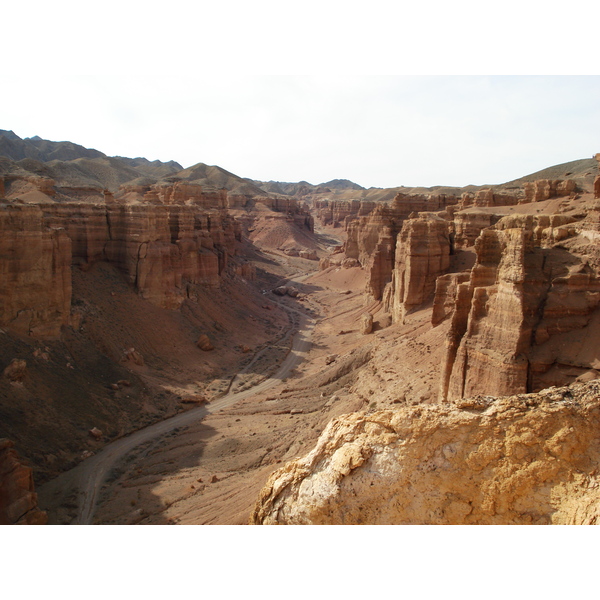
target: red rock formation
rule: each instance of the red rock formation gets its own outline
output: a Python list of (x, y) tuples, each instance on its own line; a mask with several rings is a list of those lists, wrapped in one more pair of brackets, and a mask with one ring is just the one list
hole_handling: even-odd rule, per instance
[(419, 213), (419, 217), (406, 220), (396, 242), (395, 261), (391, 284), (384, 297), (384, 308), (391, 313), (394, 321), (402, 322), (406, 314), (429, 299), (434, 292), (436, 279), (448, 269), (450, 262), (451, 245), (450, 241), (449, 222), (431, 213)]
[(460, 202), (460, 208), (463, 209), (471, 206), (476, 207), (484, 207), (507, 206), (516, 205), (525, 199), (517, 194), (503, 194), (494, 192), (493, 189), (486, 189), (478, 190), (475, 194), (467, 193), (462, 194)]
[(236, 274), (244, 279), (248, 281), (256, 281), (256, 268), (253, 264), (249, 263), (244, 263), (237, 266), (236, 269)]
[(241, 226), (224, 211), (200, 209), (196, 206), (170, 205), (127, 205), (116, 202), (107, 204), (63, 203), (32, 205), (11, 204), (0, 207), (0, 253), (6, 258), (0, 262), (0, 326), (7, 326), (19, 333), (39, 337), (58, 337), (62, 326), (69, 324), (71, 293), (71, 264), (87, 269), (95, 262), (104, 260), (115, 264), (141, 295), (156, 304), (166, 308), (178, 308), (189, 294), (188, 285), (219, 286), (221, 275), (236, 252), (236, 242), (241, 239)]
[(222, 209), (227, 208), (227, 189), (213, 190), (204, 189), (201, 185), (184, 182), (176, 182), (172, 184), (156, 186), (153, 189), (157, 194), (161, 202), (165, 204), (182, 204), (199, 206), (205, 209)]
[(441, 211), (456, 204), (457, 200), (454, 196), (438, 195), (413, 195), (398, 193), (391, 204), (377, 203), (374, 209), (366, 216), (360, 216), (347, 224), (347, 240), (343, 250), (347, 257), (357, 259), (363, 267), (369, 263), (379, 242), (380, 234), (386, 226), (394, 237), (401, 231), (403, 222), (412, 214), (423, 211)]
[(462, 272), (458, 273), (451, 273), (439, 276), (436, 280), (436, 284), (432, 315), (432, 325), (436, 326), (452, 315), (456, 307), (456, 302), (455, 300), (459, 284), (468, 282), (470, 278), (470, 272)]
[(391, 228), (386, 226), (382, 230), (380, 234), (378, 243), (372, 255), (368, 268), (367, 293), (375, 300), (381, 300), (386, 285), (391, 282), (394, 264), (394, 258), (396, 243), (396, 239), (392, 232)]
[(358, 200), (342, 201), (336, 200), (332, 201), (326, 200), (316, 200), (317, 215), (323, 225), (331, 225), (338, 226), (343, 223), (347, 225), (348, 221), (357, 217), (369, 215), (379, 203), (372, 201)]
[(561, 371), (557, 381), (565, 383), (597, 366), (591, 352), (576, 352), (573, 345), (565, 352), (565, 337), (575, 330), (582, 341), (593, 335), (596, 309), (600, 301), (600, 281), (585, 262), (560, 247), (541, 247), (552, 228), (544, 227), (547, 217), (516, 215), (504, 218), (492, 228), (484, 230), (476, 242), (477, 262), (471, 272), (469, 282), (456, 282), (455, 306), (447, 342), (447, 352), (442, 368), (440, 399), (454, 399), (480, 394), (503, 395), (537, 390), (547, 387), (546, 374), (552, 369)]
[(31, 468), (23, 466), (19, 460), (17, 453), (13, 448), (13, 442), (7, 439), (0, 439), (0, 525), (15, 524), (47, 524), (47, 514), (38, 508), (37, 495), (34, 491), (33, 477)]
[(576, 190), (576, 183), (572, 180), (555, 180), (544, 179), (531, 182), (524, 183), (525, 198), (527, 202), (536, 202), (546, 200), (555, 197), (560, 197), (567, 196)]
[(473, 246), (473, 245), (483, 229), (491, 226), (499, 220), (500, 216), (489, 213), (477, 212), (475, 208), (459, 212), (454, 214), (453, 222), (454, 228), (454, 245), (456, 249), (462, 249)]
[(3, 259), (0, 263), (0, 326), (7, 326), (21, 334), (39, 337), (55, 337), (59, 335), (61, 327), (68, 322), (71, 297), (71, 241), (64, 229), (45, 228), (41, 209), (32, 205), (5, 205), (0, 208), (0, 255)]

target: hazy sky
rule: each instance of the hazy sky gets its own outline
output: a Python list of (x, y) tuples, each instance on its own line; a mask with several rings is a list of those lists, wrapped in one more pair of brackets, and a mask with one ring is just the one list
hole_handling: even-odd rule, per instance
[[(78, 1), (33, 2), (3, 7), (3, 47), (12, 49), (4, 65), (0, 96), (0, 129), (12, 129), (23, 138), (36, 135), (56, 141), (68, 140), (115, 155), (177, 161), (186, 167), (199, 162), (216, 164), (241, 176), (264, 180), (321, 182), (346, 177), (366, 187), (454, 185), (501, 183), (555, 164), (588, 157), (600, 151), (600, 80), (596, 52), (580, 18), (561, 17), (559, 23), (550, 8), (542, 16), (534, 3), (509, 1), (480, 24), (481, 2), (433, 2), (406, 9), (398, 2), (304, 2), (288, 9), (282, 2), (116, 2), (109, 0), (92, 9)], [(556, 32), (578, 31), (556, 43)], [(572, 1), (570, 15), (581, 4)], [(519, 19), (510, 15), (518, 7)], [(488, 72), (496, 76), (469, 75)]]

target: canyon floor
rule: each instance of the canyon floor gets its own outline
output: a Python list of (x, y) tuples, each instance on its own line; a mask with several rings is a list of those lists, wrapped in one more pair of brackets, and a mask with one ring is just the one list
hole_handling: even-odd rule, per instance
[[(232, 381), (235, 404), (220, 409), (217, 397), (203, 407), (190, 409), (197, 412), (188, 425), (167, 427), (168, 431), (141, 443), (112, 464), (97, 498), (97, 505), (90, 522), (104, 524), (247, 524), (259, 493), (270, 474), (284, 463), (308, 452), (331, 419), (345, 413), (409, 402), (429, 402), (436, 398), (438, 382), (435, 376), (441, 355), (446, 327), (430, 328), (431, 307), (415, 312), (400, 326), (377, 322), (378, 303), (365, 304), (365, 272), (359, 267), (348, 268), (334, 267), (318, 272), (315, 263), (271, 251), (274, 274), (293, 284), (300, 292), (297, 298), (287, 297), (277, 298), (279, 303), (288, 307), (290, 314), (301, 315), (314, 326), (309, 335), (310, 349), (303, 357), (303, 361), (283, 379), (269, 381), (269, 389), (263, 391), (267, 363), (277, 366), (281, 361), (281, 349), (270, 347), (263, 351), (260, 360), (265, 363), (253, 374), (252, 365)], [(78, 523), (81, 501), (78, 479), (85, 462), (39, 488), (40, 506), (48, 511), (50, 524)], [(360, 317), (367, 311), (375, 314), (374, 331), (369, 336), (360, 333)], [(341, 233), (339, 229), (319, 231), (320, 238), (333, 244)], [(189, 389), (177, 389), (172, 377), (163, 383), (174, 393), (189, 394)], [(356, 374), (361, 368), (364, 375), (357, 384)], [(374, 352), (379, 356), (377, 361), (369, 361)]]

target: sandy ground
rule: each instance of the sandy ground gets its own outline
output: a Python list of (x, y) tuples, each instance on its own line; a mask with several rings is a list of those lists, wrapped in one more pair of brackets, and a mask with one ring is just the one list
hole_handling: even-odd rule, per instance
[[(300, 299), (284, 299), (292, 306), (302, 306), (318, 319), (313, 334), (313, 345), (308, 358), (289, 378), (264, 394), (252, 396), (217, 414), (206, 416), (202, 421), (160, 437), (137, 448), (113, 468), (102, 491), (93, 522), (107, 524), (246, 524), (260, 490), (270, 474), (283, 463), (309, 451), (328, 422), (338, 415), (358, 410), (371, 410), (392, 404), (426, 402), (435, 400), (438, 382), (432, 372), (436, 372), (445, 331), (443, 326), (433, 329), (429, 326), (430, 308), (414, 313), (402, 327), (394, 326), (363, 336), (357, 330), (358, 319), (365, 310), (375, 311), (376, 324), (378, 305), (364, 305), (364, 271), (359, 268), (321, 271), (297, 285), (302, 293)], [(59, 510), (50, 515), (54, 522), (68, 522), (73, 509)]]

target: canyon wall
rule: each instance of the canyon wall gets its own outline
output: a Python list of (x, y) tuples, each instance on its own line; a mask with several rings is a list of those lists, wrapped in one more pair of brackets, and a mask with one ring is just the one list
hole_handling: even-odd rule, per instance
[(528, 182), (524, 183), (525, 202), (537, 202), (546, 200), (551, 198), (568, 196), (575, 191), (577, 187), (575, 182), (571, 179), (563, 180), (557, 179), (553, 180), (549, 179), (543, 179), (532, 182)]
[[(571, 381), (600, 366), (592, 348), (600, 317), (597, 308), (600, 302), (600, 280), (585, 259), (553, 244), (554, 239), (576, 233), (564, 216), (547, 216), (516, 215), (502, 218), (494, 227), (483, 230), (476, 242), (477, 261), (470, 273), (468, 281), (449, 281), (445, 291), (440, 283), (438, 304), (442, 313), (453, 313), (446, 344), (447, 350), (442, 367), (440, 400), (451, 400), (480, 394), (501, 395), (535, 391), (557, 382)], [(454, 307), (449, 308), (448, 289), (454, 292)], [(565, 344), (569, 341), (569, 351), (565, 351)]]
[(397, 410), (344, 415), (330, 422), (309, 454), (287, 464), (272, 474), (260, 495), (251, 518), (253, 524), (595, 524), (600, 517), (600, 480), (597, 467), (600, 456), (600, 383), (596, 381), (565, 388), (552, 388), (540, 393), (499, 398), (479, 397), (452, 404), (406, 407)]
[(107, 261), (118, 267), (128, 281), (143, 297), (164, 308), (177, 309), (189, 294), (188, 285), (217, 286), (230, 258), (235, 255), (235, 243), (241, 239), (240, 225), (223, 210), (207, 210), (194, 205), (149, 205), (60, 203), (29, 205), (11, 203), (0, 206), (0, 239), (2, 276), (0, 280), (0, 326), (7, 326), (22, 334), (38, 337), (56, 337), (69, 318), (71, 295), (71, 265), (86, 269), (98, 261)]
[(318, 218), (323, 225), (332, 225), (337, 227), (343, 224), (345, 225), (351, 220), (357, 217), (366, 216), (372, 212), (378, 204), (376, 201), (354, 200), (346, 201), (334, 200), (316, 200), (315, 203)]
[(61, 327), (68, 322), (71, 298), (71, 240), (62, 227), (45, 227), (42, 210), (37, 206), (15, 205), (2, 205), (0, 209), (0, 311), (0, 326), (8, 326), (21, 334), (39, 337), (51, 337), (59, 335)]
[(406, 220), (397, 238), (392, 278), (384, 293), (384, 311), (391, 313), (394, 322), (403, 322), (406, 315), (429, 299), (434, 293), (436, 279), (448, 270), (452, 249), (450, 239), (450, 227), (447, 221), (431, 213), (419, 213), (417, 217)]

